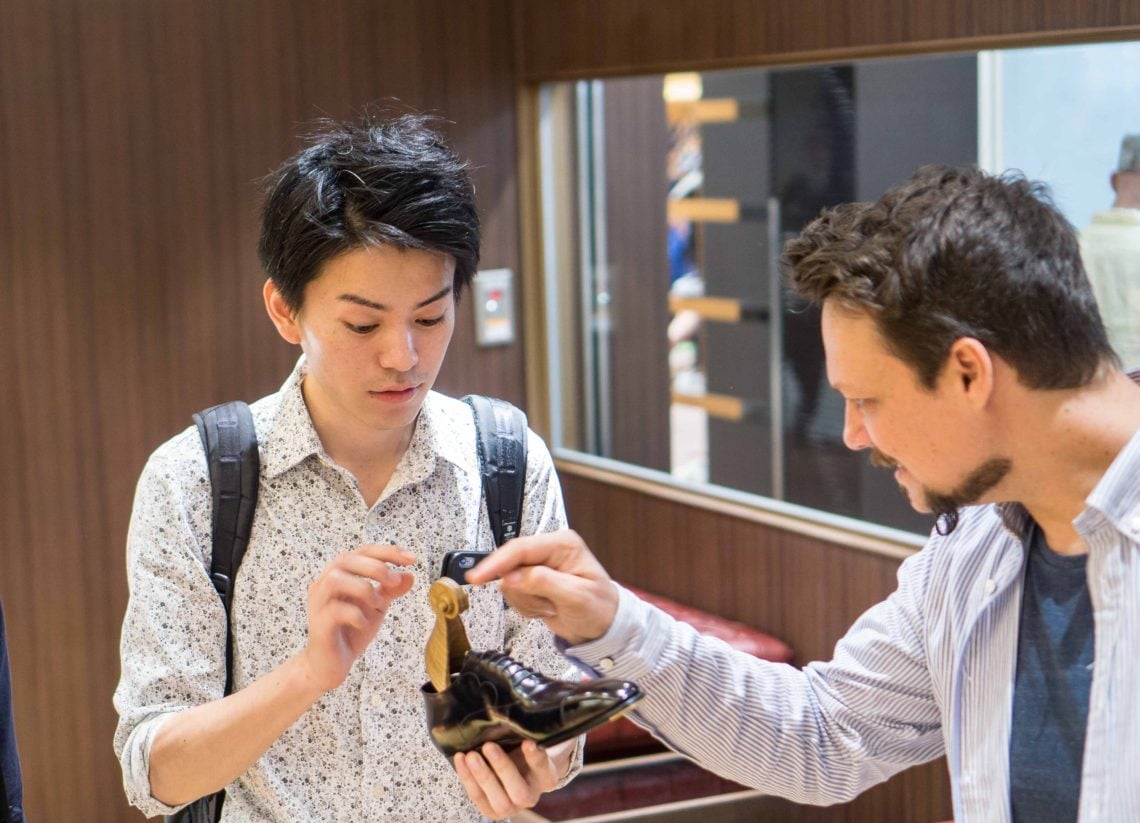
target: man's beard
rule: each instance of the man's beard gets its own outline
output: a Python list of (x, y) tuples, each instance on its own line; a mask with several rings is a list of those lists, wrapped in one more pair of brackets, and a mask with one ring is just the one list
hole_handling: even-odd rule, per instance
[[(906, 488), (900, 483), (899, 490), (914, 508), (931, 512), (936, 517), (936, 528), (942, 536), (951, 533), (957, 525), (960, 508), (974, 503), (1003, 480), (1012, 468), (1012, 461), (1007, 458), (991, 458), (974, 470), (955, 488), (947, 493), (941, 493), (924, 486), (921, 491), (922, 496), (921, 509), (912, 501)], [(899, 467), (898, 462), (876, 448), (872, 448), (870, 459), (873, 466), (892, 469)]]

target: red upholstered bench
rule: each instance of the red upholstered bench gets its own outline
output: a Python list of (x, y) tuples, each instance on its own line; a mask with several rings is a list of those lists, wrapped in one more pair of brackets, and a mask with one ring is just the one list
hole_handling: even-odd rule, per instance
[[(769, 661), (791, 663), (795, 654), (788, 645), (774, 637), (742, 623), (725, 619), (712, 614), (642, 590), (627, 586), (632, 593), (668, 613), (676, 619), (692, 625), (697, 631), (723, 640), (735, 649)], [(665, 747), (649, 733), (624, 717), (599, 727), (589, 732), (586, 739), (585, 756), (588, 761), (606, 760), (658, 751)]]

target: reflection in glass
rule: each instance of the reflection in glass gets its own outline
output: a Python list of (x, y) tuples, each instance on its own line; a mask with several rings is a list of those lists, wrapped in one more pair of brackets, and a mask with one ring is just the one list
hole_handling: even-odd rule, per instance
[[(782, 245), (828, 205), (875, 198), (924, 163), (1010, 165), (1044, 155), (1054, 166), (1028, 169), (1032, 176), (1045, 176), (1074, 151), (1052, 152), (1038, 131), (1033, 155), (1011, 123), (1029, 105), (1040, 118), (1068, 119), (1041, 84), (1030, 84), (1025, 67), (1056, 51), (1091, 77), (1095, 49), (1121, 49), (1114, 44), (998, 53), (937, 55), (785, 69), (750, 69), (558, 84), (543, 88), (542, 164), (547, 210), (544, 238), (553, 352), (554, 444), (669, 472), (679, 480), (727, 487), (924, 534), (931, 521), (911, 511), (889, 475), (842, 445), (843, 404), (827, 384), (817, 311), (782, 290), (776, 263)], [(1117, 51), (1103, 58), (1126, 66), (1139, 50), (1127, 43), (1129, 58)], [(1101, 142), (1116, 146), (1121, 135), (1113, 133)]]

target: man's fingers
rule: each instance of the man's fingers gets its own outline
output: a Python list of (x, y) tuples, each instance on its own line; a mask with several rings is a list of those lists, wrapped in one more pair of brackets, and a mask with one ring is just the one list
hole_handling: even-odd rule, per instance
[(466, 762), (466, 754), (460, 753), (453, 756), (453, 764), (460, 781), (471, 800), (476, 804), (482, 814), (490, 815), (491, 811), (484, 792)]
[(400, 573), (400, 578), (397, 583), (386, 588), (385, 593), (389, 601), (399, 598), (408, 592), (413, 586), (415, 579), (414, 575), (407, 573)]
[(512, 813), (512, 805), (497, 777), (482, 755), (477, 752), (469, 752), (465, 757), (465, 763), (485, 799), (486, 809), (480, 809), (483, 813), (493, 818), (498, 819), (505, 817)]
[(511, 805), (517, 808), (528, 808), (536, 803), (539, 792), (528, 782), (513, 759), (504, 752), (502, 748), (493, 743), (486, 743), (483, 748), (484, 757), (494, 771), (503, 790)]
[(378, 544), (362, 544), (359, 548), (346, 554), (365, 556), (377, 560), (402, 566), (414, 565), (417, 559), (416, 555), (408, 550), (398, 546)]
[(525, 741), (521, 752), (508, 753), (495, 743), (486, 743), (481, 750), (454, 755), (453, 762), (457, 775), (469, 796), (483, 815), (496, 819), (503, 818), (535, 805), (542, 794), (553, 788), (556, 783), (553, 764), (548, 753), (530, 741)]
[(338, 625), (347, 626), (357, 630), (363, 630), (369, 625), (370, 617), (359, 605), (345, 600), (335, 600), (327, 603), (326, 608), (334, 623)]
[(617, 586), (607, 577), (593, 578), (559, 572), (547, 567), (537, 566), (513, 570), (500, 582), (500, 590), (505, 600), (514, 608), (526, 617), (542, 619), (553, 632), (573, 645), (602, 636), (609, 628), (617, 611), (619, 596)]
[(415, 562), (415, 557), (397, 547), (368, 545), (354, 551), (341, 553), (334, 558), (315, 581), (313, 585), (320, 596), (326, 599), (337, 598), (347, 598), (370, 604), (375, 608), (386, 608), (390, 601), (405, 594), (414, 582), (414, 575), (400, 568), (393, 568), (393, 564), (408, 565)]
[(538, 536), (528, 536), (510, 541), (479, 562), (475, 567), (467, 572), (466, 576), (468, 583), (475, 584), (485, 583), (497, 579), (518, 568), (527, 566), (546, 565), (555, 549), (547, 542), (534, 543), (533, 538)]
[(548, 599), (529, 595), (522, 591), (511, 593), (504, 590), (503, 596), (508, 605), (523, 617), (530, 619), (545, 619), (554, 617), (559, 613), (554, 603)]
[(532, 804), (537, 802), (540, 795), (553, 789), (557, 783), (557, 775), (554, 761), (549, 750), (540, 747), (532, 740), (523, 741), (521, 748), (527, 767), (528, 780), (534, 793)]
[(408, 566), (415, 562), (414, 556), (390, 552), (368, 551), (373, 548), (380, 549), (391, 549), (395, 547), (367, 547), (340, 554), (331, 562), (329, 568), (341, 569), (350, 573), (376, 580), (382, 584), (394, 582), (401, 570), (392, 566)]
[[(390, 602), (406, 593), (414, 582), (414, 576), (407, 572), (393, 570), (385, 566), (383, 572), (370, 569), (337, 567), (326, 570), (314, 584), (314, 591), (318, 602), (333, 600), (344, 600), (375, 609), (385, 609)], [(366, 576), (363, 571), (369, 571), (378, 577)]]
[(593, 588), (598, 585), (597, 581), (584, 579), (576, 575), (564, 573), (546, 566), (530, 566), (512, 570), (500, 581), (500, 589), (504, 597), (514, 607), (522, 611), (516, 603), (524, 603), (538, 615), (545, 611), (547, 616), (573, 605), (581, 604), (590, 599)]
[(466, 574), (468, 582), (474, 584), (486, 583), (503, 576), (518, 568), (536, 566), (544, 566), (568, 570), (578, 561), (592, 557), (578, 534), (568, 529), (555, 532), (524, 536), (510, 541), (484, 559)]

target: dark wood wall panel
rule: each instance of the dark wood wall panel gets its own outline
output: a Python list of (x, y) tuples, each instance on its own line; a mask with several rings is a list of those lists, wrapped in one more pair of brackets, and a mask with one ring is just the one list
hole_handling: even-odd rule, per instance
[[(562, 470), (561, 476), (570, 524), (585, 539), (615, 579), (754, 626), (785, 640), (795, 649), (797, 665), (831, 658), (834, 645), (861, 613), (894, 591), (899, 561), (714, 512), (706, 511)], [(788, 803), (781, 820), (817, 823), (861, 823), (892, 820), (939, 821), (952, 815), (950, 788), (944, 760), (905, 771), (849, 803), (830, 807), (803, 807)]]
[[(303, 124), (319, 116), (347, 117), (367, 102), (397, 97), (402, 106), (440, 113), (458, 151), (472, 160), (484, 228), (484, 264), (518, 268), (515, 93), (508, 0), (397, 2), (393, 0), (242, 0), (6, 0), (0, 4), (0, 330), (0, 372), (8, 389), (0, 410), (0, 441), (6, 470), (0, 478), (0, 591), (6, 611), (29, 820), (137, 820), (126, 806), (111, 745), (115, 717), (110, 698), (118, 676), (118, 634), (126, 598), (123, 546), (135, 480), (149, 451), (190, 422), (191, 411), (228, 398), (254, 399), (280, 385), (296, 354), (275, 335), (260, 303), (261, 274), (255, 253), (259, 179), (297, 147)], [(466, 301), (440, 387), (456, 392), (480, 390), (523, 402), (522, 345), (476, 350)]]
[(1070, 0), (1036, 0), (1016, 3), (987, 0), (867, 0), (857, 3), (846, 0), (686, 0), (567, 0), (555, 3), (521, 1), (514, 4), (521, 76), (528, 81), (753, 64), (829, 59), (860, 53), (900, 53), (937, 48), (962, 48), (963, 40), (1009, 43), (1104, 35), (1106, 29), (1140, 31), (1140, 2), (1089, 3)]
[(605, 257), (609, 303), (605, 310), (609, 376), (611, 442), (608, 457), (667, 472), (670, 468), (668, 343), (664, 331), (668, 324), (669, 266), (667, 256), (666, 215), (668, 130), (659, 78), (630, 78), (607, 83), (604, 90), (606, 236)]

